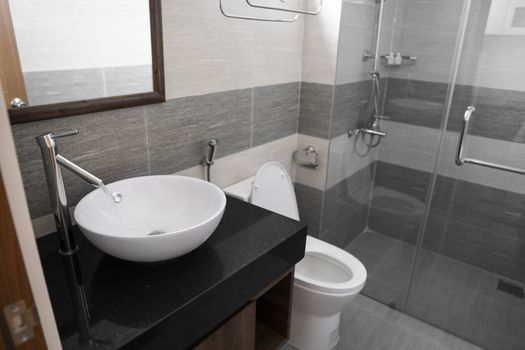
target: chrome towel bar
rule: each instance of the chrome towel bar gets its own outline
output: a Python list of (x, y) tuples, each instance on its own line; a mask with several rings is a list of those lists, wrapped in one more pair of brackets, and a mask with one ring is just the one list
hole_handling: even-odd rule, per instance
[(475, 106), (469, 106), (465, 112), (463, 119), (462, 126), (460, 133), (459, 140), (455, 161), (456, 165), (461, 166), (466, 163), (482, 166), (505, 171), (520, 174), (525, 175), (525, 170), (513, 167), (498, 164), (481, 160), (473, 159), (464, 157), (464, 144), (467, 133), (469, 122), (475, 110)]
[(225, 17), (237, 19), (250, 20), (268, 22), (269, 22), (291, 23), (296, 21), (299, 15), (297, 14), (293, 17), (289, 19), (274, 19), (268, 18), (256, 17), (237, 15), (231, 14), (225, 11), (223, 4), (223, 0), (219, 0), (219, 7), (221, 12)]
[(237, 19), (249, 20), (269, 22), (286, 22), (288, 23), (295, 22), (300, 14), (316, 16), (320, 14), (323, 6), (323, 0), (319, 0), (319, 4), (318, 8), (314, 11), (308, 11), (304, 10), (281, 8), (283, 7), (268, 6), (255, 3), (251, 0), (245, 0), (250, 7), (283, 12), (293, 13), (297, 14), (293, 17), (288, 19), (276, 19), (260, 17), (237, 15), (226, 12), (223, 5), (223, 0), (219, 0), (219, 7), (221, 12), (225, 17)]
[(251, 0), (246, 0), (247, 4), (252, 7), (257, 8), (287, 12), (300, 14), (311, 15), (315, 16), (320, 14), (322, 9), (323, 4), (323, 0), (319, 0), (319, 5), (317, 9), (318, 10), (312, 11), (296, 10), (292, 9), (288, 9), (280, 7), (267, 6), (253, 3)]

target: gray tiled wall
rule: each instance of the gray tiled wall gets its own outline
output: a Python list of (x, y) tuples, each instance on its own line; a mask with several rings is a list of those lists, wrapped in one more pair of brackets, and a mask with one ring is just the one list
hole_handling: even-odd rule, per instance
[[(301, 184), (296, 184), (296, 193), (302, 219), (308, 221), (310, 233), (338, 246), (344, 247), (364, 229), (366, 225), (367, 211), (369, 196), (372, 180), (371, 167), (367, 167), (355, 173), (349, 172), (343, 180), (323, 191)], [(370, 82), (366, 80), (357, 82), (335, 85), (302, 82), (301, 87), (298, 132), (302, 134), (319, 138), (330, 141), (337, 137), (345, 134), (349, 128), (357, 127), (366, 116), (366, 112), (370, 90)], [(336, 164), (331, 162), (340, 162), (340, 159), (322, 159), (327, 163), (329, 167), (344, 168), (343, 164)]]
[[(327, 139), (335, 138), (346, 133), (348, 129), (357, 127), (364, 122), (368, 105), (371, 85), (370, 80), (333, 85), (310, 83), (303, 82), (301, 85), (301, 91), (299, 121), (299, 133), (307, 135)], [(383, 87), (386, 79), (382, 79)]]
[(440, 128), (444, 107), (448, 84), (414, 80), (388, 78), (388, 86), (386, 94), (385, 109), (385, 115), (390, 116), (392, 121), (405, 123), (434, 128)]
[(525, 205), (525, 195), (480, 185), (442, 176), (438, 176), (435, 189), (435, 194), (432, 201), (430, 216), (424, 242), (425, 247), (442, 254), (476, 266), (482, 269), (525, 282), (525, 216), (523, 212)]
[(250, 148), (251, 126), (251, 89), (240, 90), (209, 94), (200, 96), (186, 97), (167, 101), (166, 103), (153, 105), (145, 108), (145, 117), (148, 136), (148, 146), (151, 174), (170, 174), (199, 164), (205, 151), (207, 139), (216, 138), (220, 141), (217, 156), (224, 156)]
[(367, 118), (366, 113), (368, 108), (371, 85), (371, 81), (369, 80), (336, 85), (335, 90), (333, 114), (332, 118), (331, 137), (332, 138), (345, 134), (349, 129), (358, 127)]
[[(459, 132), (463, 114), (467, 107), (472, 104), (476, 105), (476, 110), (469, 128), (469, 134), (495, 139), (524, 143), (525, 137), (523, 114), (525, 107), (525, 92), (521, 91), (497, 89), (464, 85), (456, 85), (453, 98), (447, 130)], [(440, 128), (443, 118), (443, 113), (448, 84), (415, 80), (389, 78), (385, 109), (385, 114), (391, 116), (392, 121), (400, 122), (433, 128)]]
[[(410, 203), (414, 200), (424, 204), (426, 194), (430, 180), (430, 174), (416, 170), (384, 162), (377, 162), (375, 176), (375, 187), (370, 210), (369, 227), (375, 231), (406, 242), (412, 244), (416, 243), (420, 225), (423, 218), (423, 212), (417, 212), (410, 210), (411, 206)], [(379, 188), (385, 188), (391, 191), (383, 195), (380, 195)]]
[(308, 234), (318, 238), (321, 223), (322, 207), (324, 192), (320, 190), (304, 185), (295, 182), (295, 189), (296, 199), (298, 203), (300, 219), (308, 225)]
[(300, 102), (299, 123), (299, 133), (324, 139), (330, 139), (330, 127), (332, 115), (333, 96), (334, 86), (332, 85), (312, 83), (302, 82), (301, 85)]
[[(47, 132), (58, 132), (79, 128), (80, 135), (59, 140), (59, 150), (65, 156), (103, 179), (107, 183), (128, 177), (151, 174), (166, 174), (198, 165), (205, 151), (207, 140), (213, 137), (219, 139), (218, 158), (250, 148), (252, 142), (259, 144), (297, 133), (298, 115), (297, 108), (298, 94), (298, 83), (222, 92), (170, 100), (165, 103), (78, 116), (13, 125), (13, 132), (32, 219), (51, 213), (40, 155), (34, 137)], [(72, 206), (92, 188), (77, 177), (64, 171), (67, 192)], [(283, 107), (268, 109), (262, 108), (271, 104)], [(269, 122), (263, 124), (266, 117)]]
[[(389, 236), (412, 244), (416, 243), (420, 225), (423, 218), (423, 212), (414, 212), (409, 210), (409, 202), (412, 198), (424, 204), (426, 192), (430, 181), (430, 174), (416, 170), (395, 165), (383, 162), (377, 162), (375, 177), (375, 188), (371, 203), (369, 225), (372, 230), (389, 235)], [(385, 188), (392, 191), (384, 195), (379, 195), (379, 188)], [(397, 207), (400, 210), (392, 210)]]
[(254, 95), (253, 116), (254, 129), (253, 138), (253, 147), (297, 132), (298, 123), (300, 83), (291, 83), (286, 84), (258, 87), (253, 90)]
[(325, 191), (319, 190), (296, 182), (295, 189), (301, 220), (307, 222), (309, 229), (309, 234), (335, 245), (343, 248), (361, 233), (366, 226), (367, 211), (372, 180), (372, 165), (360, 170)]
[[(59, 151), (66, 157), (108, 182), (112, 182), (123, 178), (148, 174), (148, 167), (144, 111), (143, 107), (137, 107), (93, 114), (76, 116), (65, 119), (57, 119), (12, 125), (13, 132), (23, 179), (31, 215), (33, 219), (51, 212), (42, 164), (40, 151), (35, 141), (36, 136), (49, 132), (59, 133), (73, 129), (79, 129), (79, 135), (60, 139), (58, 143)], [(84, 194), (93, 189), (87, 183), (63, 169), (67, 192), (71, 203), (75, 204)]]
[(324, 201), (321, 238), (341, 248), (345, 247), (361, 233), (365, 228), (367, 224), (367, 214), (372, 181), (373, 165), (369, 165), (335, 185), (326, 191)]

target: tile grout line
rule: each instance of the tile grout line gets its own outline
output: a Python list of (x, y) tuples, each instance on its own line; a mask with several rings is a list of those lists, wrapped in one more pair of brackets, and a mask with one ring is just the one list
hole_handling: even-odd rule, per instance
[[(299, 127), (300, 119), (301, 104), (302, 82), (300, 81), (296, 84), (298, 84), (298, 90), (297, 107), (297, 111), (296, 132), (296, 136), (297, 134), (295, 149), (291, 151), (293, 152), (297, 150), (298, 150), (300, 141)], [(294, 160), (292, 169), (293, 171), (293, 180), (294, 184), (296, 182), (297, 166), (297, 165)]]
[(301, 105), (302, 87), (302, 82), (298, 82), (299, 87), (298, 85), (299, 91), (298, 90), (297, 109), (297, 116), (296, 129), (296, 133), (299, 134), (299, 129), (301, 110)]
[(146, 112), (146, 108), (143, 107), (143, 116), (145, 131), (146, 152), (147, 158), (147, 165), (148, 175), (151, 175), (151, 164), (150, 159), (149, 140), (149, 134), (148, 130)]
[(250, 137), (250, 148), (253, 148), (254, 122), (254, 87), (252, 87), (251, 90), (251, 117)]

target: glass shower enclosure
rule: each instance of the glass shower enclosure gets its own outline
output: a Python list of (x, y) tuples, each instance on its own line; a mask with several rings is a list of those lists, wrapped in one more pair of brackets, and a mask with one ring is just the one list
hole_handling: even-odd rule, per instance
[[(327, 188), (324, 201), (322, 231), (339, 230), (346, 232), (345, 238), (336, 242), (361, 260), (367, 268), (369, 275), (364, 294), (488, 349), (497, 350), (523, 350), (525, 342), (525, 174), (520, 172), (525, 166), (525, 0), (387, 0), (384, 4), (379, 47), (383, 56), (380, 60), (381, 114), (390, 118), (381, 120), (381, 129), (388, 134), (373, 149), (358, 135), (332, 137), (330, 143)], [(357, 48), (347, 43), (357, 36), (367, 36), (359, 42), (369, 50), (374, 47), (375, 29), (357, 28), (351, 24), (356, 15), (367, 16), (377, 25), (380, 5), (373, 1), (343, 1), (334, 107), (334, 121), (336, 128), (338, 108), (346, 107), (342, 114), (353, 121), (355, 127), (366, 125), (369, 111), (366, 106), (370, 79), (348, 83), (348, 67)], [(463, 139), (463, 157), (493, 163), (488, 166), (455, 161), (466, 114), (471, 119)], [(338, 225), (333, 218), (346, 210), (352, 210), (351, 224)], [(345, 103), (356, 91), (365, 91), (352, 106)], [(364, 62), (362, 68), (371, 70), (371, 62)], [(391, 57), (401, 56), (401, 61), (395, 62)], [(355, 233), (355, 225), (363, 229)]]

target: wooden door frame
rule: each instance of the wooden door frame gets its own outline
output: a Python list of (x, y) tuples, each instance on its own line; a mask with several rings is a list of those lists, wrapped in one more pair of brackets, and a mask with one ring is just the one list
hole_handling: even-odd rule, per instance
[(1, 35), (0, 40), (0, 80), (6, 90), (0, 90), (1, 91), (8, 103), (13, 97), (18, 97), (27, 102), (27, 97), (24, 79), (23, 75), (13, 26), (10, 11), (8, 0), (0, 0), (0, 31)]
[[(1, 232), (0, 239), (3, 244), (7, 244), (15, 250), (19, 251), (14, 254), (17, 263), (2, 267), (0, 274), (11, 276), (13, 285), (1, 286), (0, 295), (9, 290), (11, 299), (14, 295), (19, 295), (20, 299), (33, 297), (33, 301), (26, 299), (29, 307), (34, 303), (38, 311), (42, 331), (36, 333), (40, 335), (40, 339), (33, 342), (28, 342), (26, 346), (21, 346), (20, 349), (42, 349), (61, 350), (62, 348), (40, 260), (23, 185), (7, 110), (3, 95), (0, 94), (0, 175), (6, 198), (12, 220), (11, 225), (5, 226), (12, 228), (5, 230), (11, 232)], [(1, 309), (6, 305), (0, 305)], [(16, 280), (12, 276), (17, 276)]]

